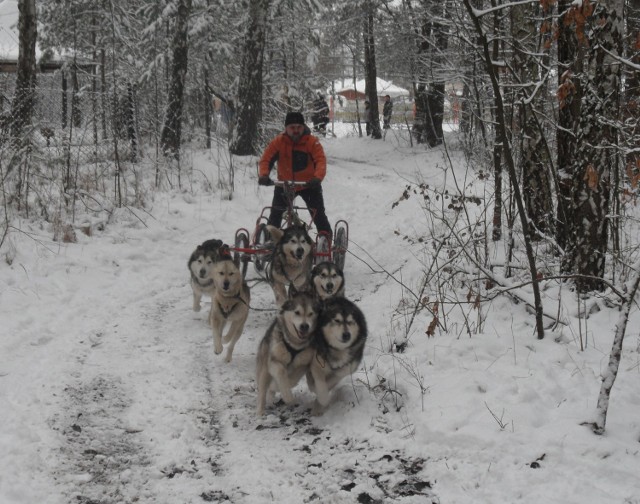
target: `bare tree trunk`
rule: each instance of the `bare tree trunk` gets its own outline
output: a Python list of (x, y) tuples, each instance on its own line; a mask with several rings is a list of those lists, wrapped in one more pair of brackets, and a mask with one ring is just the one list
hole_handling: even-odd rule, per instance
[[(626, 148), (625, 169), (627, 177), (625, 186), (615, 185), (614, 190), (621, 192), (624, 187), (629, 188), (631, 192), (638, 193), (637, 181), (640, 176), (640, 153), (637, 148), (640, 144), (640, 0), (627, 0), (627, 12), (625, 19), (627, 24), (626, 43), (626, 59), (634, 63), (636, 68), (626, 65), (624, 69), (625, 91), (622, 108), (622, 115), (626, 128), (624, 146)], [(620, 242), (619, 219), (612, 221), (613, 249), (614, 254), (620, 254)], [(617, 191), (613, 198), (616, 206), (613, 210), (613, 215), (621, 215), (620, 199)]]
[(62, 94), (61, 101), (61, 114), (62, 118), (61, 125), (62, 129), (67, 129), (68, 111), (68, 94), (67, 90), (68, 88), (67, 73), (63, 70), (61, 73), (61, 90)]
[(178, 4), (175, 31), (172, 46), (173, 50), (172, 69), (166, 115), (161, 137), (161, 148), (166, 157), (170, 155), (179, 160), (180, 152), (185, 80), (188, 66), (188, 21), (191, 10), (192, 0), (180, 0)]
[(545, 156), (547, 151), (543, 134), (538, 125), (535, 115), (537, 113), (543, 114), (543, 106), (544, 94), (536, 85), (541, 78), (537, 60), (531, 56), (539, 53), (537, 45), (538, 38), (531, 35), (540, 32), (536, 22), (540, 15), (538, 6), (517, 5), (511, 8), (511, 23), (513, 39), (513, 66), (517, 85), (521, 91), (516, 98), (517, 108), (517, 133), (521, 147), (522, 186), (525, 206), (528, 217), (533, 227), (532, 238), (537, 240), (550, 229), (553, 206), (550, 181)]
[(580, 291), (600, 290), (604, 289), (605, 259), (607, 253), (611, 190), (611, 175), (618, 158), (618, 131), (616, 125), (620, 108), (620, 64), (612, 55), (621, 58), (623, 53), (622, 10), (623, 0), (617, 0), (606, 6), (601, 3), (584, 5), (576, 8), (582, 9), (590, 25), (589, 33), (591, 37), (582, 78), (584, 91), (578, 133), (578, 149), (575, 155), (572, 184), (572, 209), (573, 215), (571, 241), (563, 258), (563, 269), (581, 275), (576, 284)]
[(211, 103), (212, 99), (212, 95), (209, 91), (210, 87), (208, 77), (208, 71), (204, 68), (203, 75), (204, 82), (203, 97), (203, 109), (205, 129), (206, 141), (206, 147), (211, 149), (212, 118), (212, 112), (213, 114)]
[[(25, 139), (26, 130), (31, 124), (34, 105), (36, 78), (36, 57), (35, 53), (37, 34), (37, 21), (35, 0), (19, 0), (18, 4), (19, 14), (19, 49), (15, 93), (11, 110), (11, 122), (10, 129), (13, 147), (17, 150), (23, 149), (29, 142)], [(13, 170), (13, 163), (7, 166), (7, 175)]]
[(136, 124), (136, 105), (134, 85), (128, 80), (127, 85), (126, 109), (125, 113), (126, 117), (127, 135), (130, 142), (131, 150), (131, 160), (134, 164), (138, 162), (138, 138)]
[(366, 89), (367, 96), (370, 106), (370, 111), (371, 137), (374, 139), (381, 139), (382, 135), (380, 127), (377, 86), (377, 72), (375, 54), (374, 23), (375, 6), (371, 0), (367, 0), (365, 5), (366, 15), (364, 22), (363, 38), (364, 42), (364, 65)]
[(250, 0), (249, 11), (249, 21), (245, 38), (238, 93), (236, 120), (232, 141), (230, 147), (231, 153), (237, 155), (256, 155), (258, 138), (259, 125), (262, 120), (263, 65), (266, 30), (266, 23), (270, 0)]
[[(572, 190), (572, 182), (574, 166), (574, 159), (577, 149), (577, 133), (582, 103), (582, 84), (577, 76), (582, 70), (582, 50), (579, 46), (575, 31), (565, 20), (573, 2), (572, 0), (559, 0), (558, 5), (559, 18), (558, 23), (558, 90), (559, 110), (557, 134), (557, 176), (558, 180), (556, 241), (562, 250), (566, 249), (570, 242), (570, 236), (573, 219)], [(563, 271), (568, 274), (572, 271)]]
[(416, 74), (414, 78), (413, 86), (415, 105), (414, 123), (412, 129), (412, 135), (414, 135), (418, 144), (426, 143), (426, 125), (428, 120), (428, 112), (427, 69), (429, 58), (429, 37), (431, 30), (431, 23), (429, 18), (426, 13), (426, 4), (423, 4), (424, 10), (419, 16), (415, 16), (416, 28), (415, 26), (416, 37), (418, 41), (416, 59)]
[[(427, 143), (432, 147), (442, 144), (443, 140), (443, 128), (445, 93), (445, 83), (442, 70), (445, 59), (444, 55), (448, 46), (448, 35), (446, 26), (441, 22), (435, 21), (431, 23), (431, 38), (435, 46), (432, 57), (430, 60), (431, 71), (430, 69), (431, 81), (427, 89), (427, 97), (426, 136)], [(431, 8), (435, 10), (434, 19), (446, 19), (446, 12), (447, 2), (442, 2)]]

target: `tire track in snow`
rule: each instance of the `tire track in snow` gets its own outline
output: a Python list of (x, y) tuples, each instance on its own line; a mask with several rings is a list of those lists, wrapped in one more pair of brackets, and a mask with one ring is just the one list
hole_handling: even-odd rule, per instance
[(66, 488), (71, 500), (84, 504), (109, 504), (118, 502), (163, 503), (205, 501), (214, 497), (205, 481), (214, 479), (219, 473), (217, 459), (221, 445), (215, 412), (210, 404), (211, 390), (208, 378), (207, 337), (195, 329), (206, 323), (175, 307), (182, 302), (183, 288), (171, 287), (137, 296), (133, 293), (110, 292), (108, 298), (121, 300), (105, 310), (118, 316), (104, 322), (105, 330), (92, 338), (93, 344), (75, 346), (77, 367), (69, 373), (73, 377), (64, 389), (63, 408), (51, 421), (52, 427), (62, 433), (60, 469), (54, 475)]

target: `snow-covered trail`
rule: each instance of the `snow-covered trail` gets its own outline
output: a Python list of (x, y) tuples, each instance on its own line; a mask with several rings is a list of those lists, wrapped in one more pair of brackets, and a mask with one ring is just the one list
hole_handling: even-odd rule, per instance
[[(255, 417), (255, 350), (274, 314), (272, 292), (266, 284), (252, 281), (252, 312), (229, 365), (213, 354), (211, 332), (206, 323), (208, 300), (200, 313), (192, 313), (186, 261), (195, 245), (214, 236), (231, 243), (237, 227), (251, 228), (262, 207), (270, 204), (271, 189), (257, 188), (251, 168), (240, 168), (236, 174), (237, 189), (231, 201), (218, 194), (156, 194), (151, 212), (118, 210), (104, 231), (89, 237), (80, 234), (78, 245), (52, 243), (47, 232), (17, 238), (23, 248), (33, 239), (33, 254), (22, 258), (21, 267), (12, 268), (2, 300), (2, 311), (13, 312), (4, 344), (18, 358), (0, 363), (1, 408), (9, 420), (0, 439), (11, 437), (24, 439), (22, 452), (7, 454), (16, 459), (16, 473), (0, 475), (0, 485), (10, 504), (28, 502), (102, 504), (121, 502), (153, 503), (206, 502), (262, 503), (267, 502), (380, 502), (388, 496), (424, 499), (430, 492), (422, 458), (409, 456), (397, 442), (405, 435), (387, 422), (363, 372), (341, 388), (338, 402), (321, 418), (310, 418), (305, 406), (314, 399), (302, 384), (295, 392), (300, 403), (296, 408), (275, 407), (263, 418)], [(325, 189), (327, 212), (332, 223), (341, 218), (349, 221), (352, 254), (347, 257), (347, 294), (358, 302), (389, 280), (371, 269), (371, 257), (383, 262), (398, 252), (381, 238), (394, 224), (387, 213), (401, 186), (390, 168), (331, 158)], [(375, 313), (371, 342), (374, 348), (384, 344), (376, 323), (386, 314)], [(375, 190), (362, 191), (361, 178), (380, 180)], [(380, 235), (360, 230), (373, 228), (367, 220), (379, 222)], [(198, 160), (213, 178), (217, 170), (206, 160)], [(37, 376), (32, 375), (34, 359), (39, 363)], [(374, 425), (380, 436), (370, 436), (370, 425)], [(50, 494), (51, 480), (59, 492)], [(250, 265), (249, 279), (257, 278)], [(35, 303), (39, 317), (33, 317)]]

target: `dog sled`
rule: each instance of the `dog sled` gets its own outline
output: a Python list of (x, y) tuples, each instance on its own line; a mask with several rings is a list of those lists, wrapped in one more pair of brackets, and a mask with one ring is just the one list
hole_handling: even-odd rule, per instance
[[(253, 263), (257, 273), (262, 275), (270, 260), (273, 250), (273, 245), (267, 228), (268, 216), (272, 207), (268, 206), (263, 208), (251, 234), (247, 228), (240, 228), (235, 232), (234, 246), (230, 248), (234, 260), (245, 278), (249, 263)], [(322, 232), (315, 234), (313, 253), (314, 263), (326, 261), (332, 262), (343, 271), (348, 244), (349, 230), (348, 223), (340, 218), (334, 225), (334, 238)], [(305, 186), (307, 182), (287, 181), (273, 181), (275, 185), (283, 188), (287, 205), (283, 218), (283, 229), (296, 225), (305, 225), (310, 235), (313, 230), (313, 224), (314, 216), (308, 208), (294, 205), (296, 194), (294, 189), (298, 186)], [(308, 221), (300, 217), (302, 211), (309, 212)]]

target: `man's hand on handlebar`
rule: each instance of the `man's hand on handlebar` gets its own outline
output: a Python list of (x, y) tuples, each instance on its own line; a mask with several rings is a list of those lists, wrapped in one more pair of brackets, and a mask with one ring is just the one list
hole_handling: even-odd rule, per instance
[(262, 186), (269, 186), (274, 185), (274, 183), (272, 179), (268, 176), (260, 176), (258, 179), (258, 184)]
[(320, 186), (321, 182), (322, 181), (318, 178), (314, 177), (315, 178), (311, 178), (307, 183), (307, 186), (310, 188), (316, 188)]

